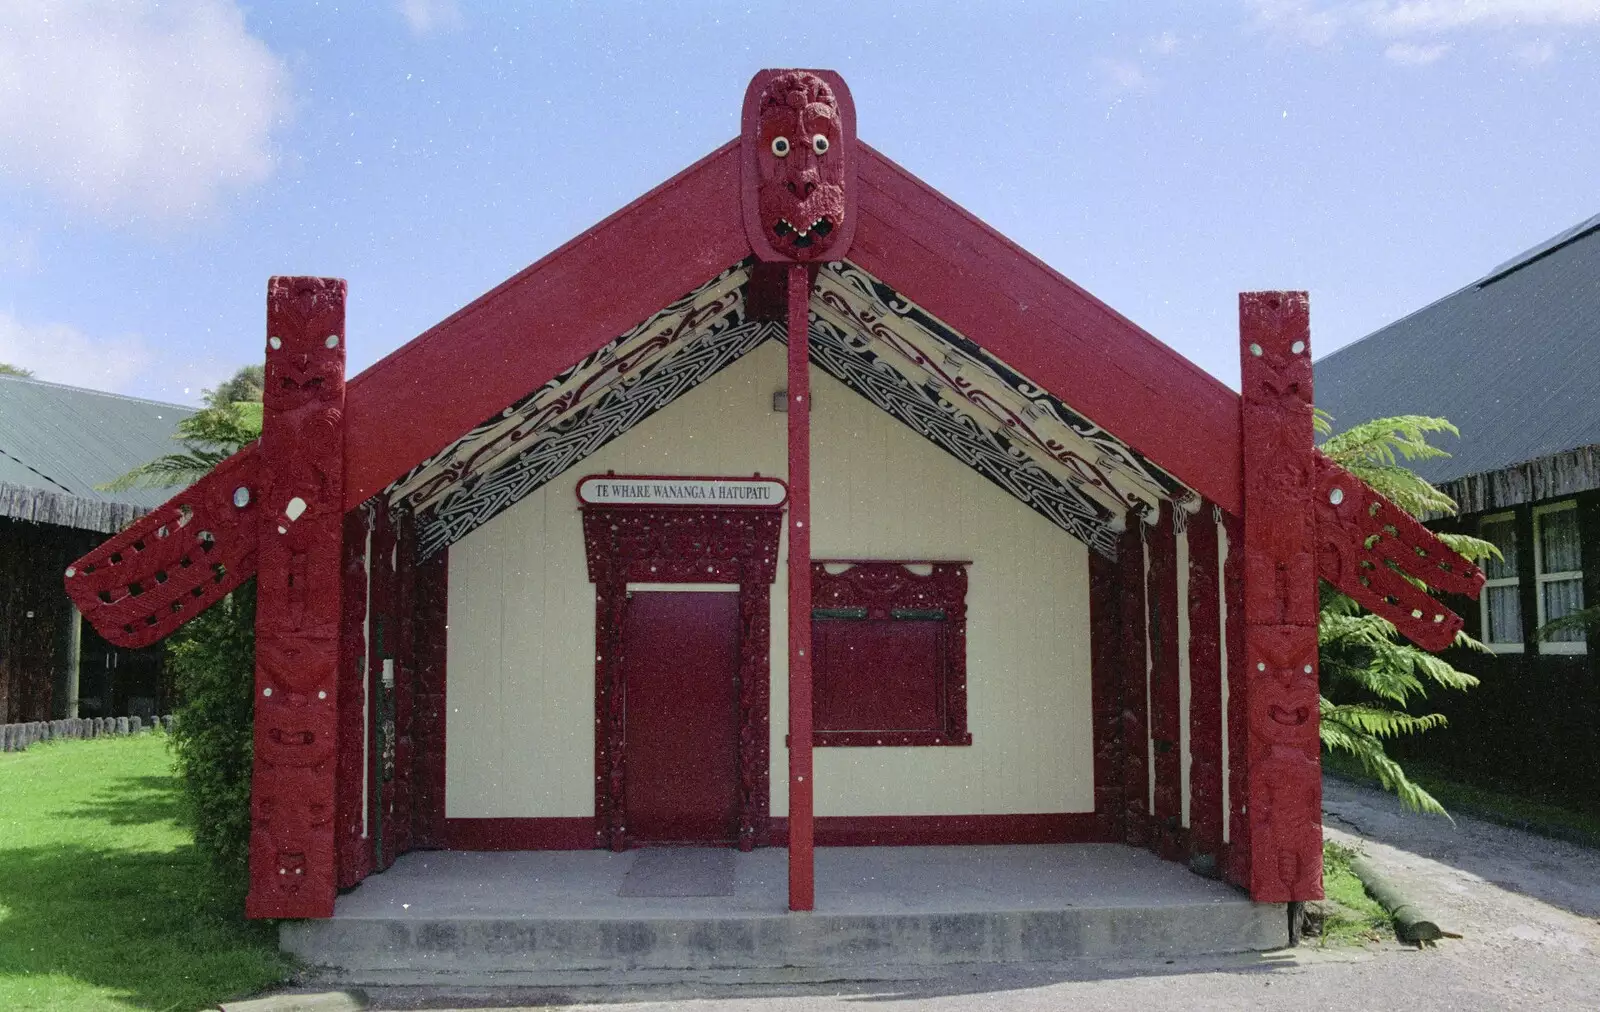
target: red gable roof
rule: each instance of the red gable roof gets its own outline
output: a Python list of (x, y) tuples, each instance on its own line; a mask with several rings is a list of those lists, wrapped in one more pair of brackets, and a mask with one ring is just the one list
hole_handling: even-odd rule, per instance
[[(458, 437), (696, 285), (749, 255), (739, 202), (739, 143), (736, 139), (532, 265), (353, 378), (348, 385), (345, 503), (351, 509)], [(864, 143), (858, 165), (860, 223), (847, 256), (1228, 511), (1240, 512), (1239, 395)]]

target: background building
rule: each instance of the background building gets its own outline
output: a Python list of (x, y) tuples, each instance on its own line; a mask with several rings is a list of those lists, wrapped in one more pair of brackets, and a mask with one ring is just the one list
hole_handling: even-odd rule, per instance
[(1505, 560), (1486, 563), (1488, 582), (1479, 602), (1451, 602), (1467, 619), (1467, 630), (1494, 651), (1488, 656), (1457, 649), (1450, 660), (1484, 680), (1473, 692), (1442, 694), (1428, 703), (1450, 718), (1450, 727), (1414, 743), (1398, 743), (1403, 754), (1424, 755), (1478, 775), (1511, 778), (1563, 793), (1568, 801), (1593, 809), (1600, 776), (1600, 680), (1583, 631), (1572, 630), (1541, 639), (1535, 631), (1546, 623), (1600, 601), (1600, 319), (1600, 221), (1599, 214), (1516, 256), (1460, 290), (1326, 357), (1315, 365), (1318, 404), (1333, 415), (1336, 429), (1399, 413), (1442, 416), (1459, 426), (1461, 437), (1440, 439), (1450, 458), (1421, 462), (1415, 469), (1460, 503), (1461, 515), (1430, 526), (1476, 534), (1499, 545)]
[(151, 715), (165, 711), (168, 693), (160, 648), (129, 649), (112, 646), (84, 623), (64, 592), (61, 576), (67, 564), (173, 495), (173, 489), (133, 489), (109, 493), (95, 488), (172, 449), (176, 425), (194, 409), (0, 374), (0, 724), (72, 717)]

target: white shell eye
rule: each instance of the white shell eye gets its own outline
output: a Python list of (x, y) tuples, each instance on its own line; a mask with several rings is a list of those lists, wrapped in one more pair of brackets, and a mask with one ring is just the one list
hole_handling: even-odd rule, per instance
[(824, 134), (816, 134), (812, 139), (812, 144), (815, 154), (822, 155), (828, 151), (829, 147), (829, 140)]
[(773, 154), (780, 158), (786, 157), (790, 150), (791, 145), (788, 139), (782, 136), (778, 136), (773, 139), (771, 143), (771, 149)]

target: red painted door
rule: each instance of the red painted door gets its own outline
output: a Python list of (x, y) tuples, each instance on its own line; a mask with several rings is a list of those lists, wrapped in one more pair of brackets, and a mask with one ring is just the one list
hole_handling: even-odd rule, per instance
[(739, 619), (738, 594), (725, 592), (631, 592), (622, 625), (622, 665), (625, 696), (625, 799), (628, 838), (641, 843), (733, 842), (738, 834), (738, 729), (737, 690)]

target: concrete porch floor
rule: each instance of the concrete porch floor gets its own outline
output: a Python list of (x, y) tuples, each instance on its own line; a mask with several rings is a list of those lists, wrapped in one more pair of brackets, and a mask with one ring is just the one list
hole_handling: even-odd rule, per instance
[(628, 971), (746, 971), (762, 968), (856, 968), (1050, 960), (1080, 956), (1181, 956), (1272, 949), (1287, 943), (1287, 917), (1282, 904), (1255, 904), (1240, 892), (1135, 848), (1114, 844), (822, 849), (816, 851), (816, 911), (799, 915), (786, 912), (786, 851), (778, 848), (734, 855), (732, 896), (624, 897), (616, 894), (641, 852), (417, 852), (401, 857), (392, 868), (339, 898), (332, 919), (284, 923), (279, 932), (284, 950), (356, 983), (459, 982), (542, 983), (586, 973)]

